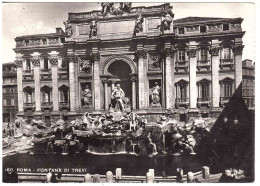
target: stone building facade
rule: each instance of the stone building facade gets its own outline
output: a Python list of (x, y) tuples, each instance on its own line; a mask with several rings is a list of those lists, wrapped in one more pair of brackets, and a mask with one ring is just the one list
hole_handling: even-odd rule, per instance
[(3, 81), (2, 88), (2, 97), (3, 103), (2, 101), (3, 109), (3, 122), (13, 122), (18, 111), (18, 102), (17, 85), (17, 81), (16, 66), (14, 62), (8, 62), (10, 63), (6, 63), (2, 64), (2, 77)]
[(242, 78), (243, 76), (242, 83), (242, 95), (245, 102), (248, 108), (248, 109), (253, 110), (255, 109), (255, 67), (252, 61), (252, 60), (247, 59), (243, 61), (242, 62)]
[(86, 112), (90, 112), (94, 114), (100, 114), (108, 111), (111, 104), (111, 91), (119, 84), (125, 94), (125, 101), (130, 104), (132, 110), (145, 115), (150, 119), (162, 114), (167, 110), (172, 110), (176, 119), (185, 120), (190, 117), (199, 116), (205, 117), (218, 115), (223, 107), (242, 80), (242, 57), (243, 45), (242, 38), (244, 34), (241, 28), (242, 18), (231, 18), (191, 17), (174, 20), (174, 13), (169, 3), (158, 6), (144, 7), (131, 7), (131, 3), (122, 3), (118, 6), (114, 3), (102, 3), (102, 10), (82, 13), (69, 13), (65, 26), (65, 31), (59, 28), (55, 29), (57, 33), (37, 35), (23, 36), (15, 38), (17, 44), (15, 49), (16, 55), (19, 109), (19, 115), (40, 118), (48, 121), (57, 119), (61, 113), (65, 119), (72, 119)]

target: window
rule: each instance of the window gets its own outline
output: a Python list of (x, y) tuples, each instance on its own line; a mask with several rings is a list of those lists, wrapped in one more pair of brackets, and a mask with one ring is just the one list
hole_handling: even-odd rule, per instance
[(227, 83), (225, 84), (224, 85), (224, 97), (232, 97), (232, 85), (233, 87), (232, 83)]
[(205, 33), (206, 31), (206, 26), (200, 26), (200, 31), (201, 33)]
[(178, 33), (180, 34), (184, 34), (184, 28), (178, 28)]
[(52, 92), (50, 87), (46, 86), (45, 86), (41, 88), (41, 99), (43, 103), (50, 103), (51, 101), (51, 92)]
[(201, 60), (203, 61), (207, 61), (207, 50), (205, 49), (201, 49)]
[(185, 50), (179, 50), (178, 53), (178, 61), (185, 61)]
[(69, 102), (69, 99), (68, 90), (63, 89), (65, 90), (60, 90), (60, 102)]
[(223, 24), (223, 31), (229, 30), (229, 24)]
[(209, 96), (209, 84), (201, 84), (201, 98), (208, 98)]
[(50, 97), (50, 92), (42, 92), (42, 102), (51, 102)]
[(31, 64), (30, 59), (26, 59), (26, 70), (31, 70)]
[(7, 100), (5, 99), (3, 99), (3, 105), (6, 106), (7, 104)]
[(33, 103), (33, 92), (32, 91), (28, 91), (24, 93), (25, 97), (25, 103)]
[(47, 45), (47, 40), (45, 39), (42, 40), (43, 44), (43, 45)]
[(223, 55), (224, 59), (231, 59), (231, 51), (230, 50), (232, 49), (228, 48), (224, 48), (223, 51)]
[(11, 105), (14, 106), (15, 104), (14, 103), (14, 99), (11, 99)]
[(48, 58), (44, 58), (44, 69), (48, 69), (49, 68), (48, 65)]
[(187, 86), (180, 86), (180, 98), (183, 99), (187, 98)]

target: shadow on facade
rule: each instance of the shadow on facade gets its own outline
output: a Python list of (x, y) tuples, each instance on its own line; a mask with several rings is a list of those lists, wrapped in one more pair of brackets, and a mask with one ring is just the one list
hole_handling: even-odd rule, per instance
[[(245, 174), (249, 177), (249, 182), (254, 180), (254, 137), (255, 132), (254, 125), (254, 113), (250, 112), (242, 98), (242, 82), (234, 93), (232, 97), (226, 105), (222, 112), (215, 123), (210, 132), (210, 137), (213, 142), (212, 151), (215, 157), (214, 163), (216, 168), (223, 171), (226, 168), (233, 168), (245, 170)], [(233, 121), (237, 119), (237, 124)]]

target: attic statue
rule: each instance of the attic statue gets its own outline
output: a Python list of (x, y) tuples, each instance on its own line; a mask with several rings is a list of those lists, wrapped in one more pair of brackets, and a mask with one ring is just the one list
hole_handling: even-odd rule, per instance
[(172, 22), (174, 17), (174, 12), (173, 14), (172, 10), (167, 10), (169, 11), (164, 10), (162, 13), (162, 19), (160, 27), (161, 32), (164, 33), (164, 31), (169, 30), (170, 30), (170, 26)]
[(91, 38), (95, 36), (97, 36), (97, 26), (98, 20), (94, 18), (93, 18), (91, 22), (90, 23), (90, 31), (89, 38)]
[(71, 37), (73, 34), (73, 32), (71, 24), (70, 25), (69, 21), (64, 21), (63, 23), (65, 26), (65, 35), (66, 33), (67, 37)]
[(141, 14), (139, 14), (135, 22), (134, 32), (133, 36), (136, 36), (137, 33), (143, 32), (143, 24), (144, 20)]

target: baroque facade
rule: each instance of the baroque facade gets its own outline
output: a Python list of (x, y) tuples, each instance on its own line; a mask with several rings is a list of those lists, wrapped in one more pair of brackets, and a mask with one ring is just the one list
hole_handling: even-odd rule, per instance
[(113, 90), (119, 84), (125, 94), (123, 101), (129, 103), (132, 110), (138, 113), (147, 115), (150, 120), (170, 109), (177, 119), (184, 120), (196, 116), (217, 116), (242, 81), (242, 57), (243, 45), (242, 38), (244, 33), (241, 28), (242, 18), (189, 17), (175, 20), (172, 8), (168, 3), (159, 6), (143, 7), (131, 7), (131, 3), (121, 3), (118, 7), (113, 3), (102, 3), (102, 10), (82, 13), (68, 13), (68, 20), (64, 22), (65, 32), (60, 28), (56, 28), (56, 33), (16, 37), (16, 56), (18, 91), (19, 111), (18, 115), (38, 118), (49, 121), (58, 119), (61, 114), (66, 119), (72, 119), (86, 112), (90, 112), (94, 114), (100, 114), (108, 111), (111, 106), (111, 95)]
[(17, 113), (18, 109), (18, 104), (17, 85), (16, 66), (14, 62), (10, 62), (8, 63), (4, 63), (2, 66), (2, 75), (3, 81), (2, 88), (3, 112), (3, 122), (13, 122)]

